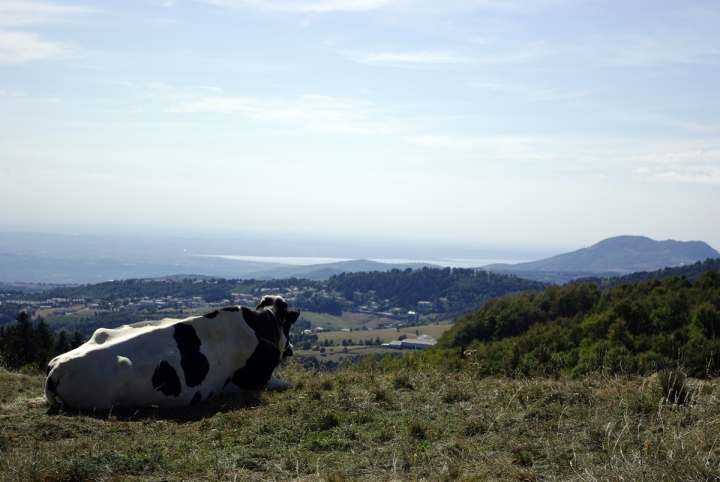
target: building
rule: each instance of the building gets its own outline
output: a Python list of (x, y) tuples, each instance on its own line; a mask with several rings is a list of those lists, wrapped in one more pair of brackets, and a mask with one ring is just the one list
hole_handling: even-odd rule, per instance
[(396, 349), (411, 349), (418, 350), (426, 348), (434, 345), (438, 342), (436, 339), (427, 335), (422, 335), (415, 339), (394, 340), (386, 344), (381, 345), (388, 347)]

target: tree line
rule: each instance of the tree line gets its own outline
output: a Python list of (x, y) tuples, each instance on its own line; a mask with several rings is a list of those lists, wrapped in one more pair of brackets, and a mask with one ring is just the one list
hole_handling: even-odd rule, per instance
[(534, 373), (538, 371), (562, 372), (577, 375), (601, 369), (619, 373), (649, 373), (659, 369), (682, 365), (691, 375), (717, 374), (720, 370), (720, 273), (711, 269), (692, 282), (684, 276), (622, 284), (602, 291), (595, 283), (572, 284), (564, 287), (550, 286), (541, 293), (525, 293), (491, 300), (480, 309), (461, 318), (443, 335), (434, 349), (422, 354), (431, 362), (463, 366), (469, 353), (478, 362), (482, 360), (482, 373)]
[(39, 317), (33, 324), (26, 312), (19, 312), (14, 324), (0, 326), (0, 365), (10, 370), (18, 370), (25, 367), (44, 371), (49, 361), (55, 357), (79, 346), (84, 343), (83, 335), (77, 330), (70, 338), (64, 330), (55, 335), (43, 319)]
[(406, 309), (416, 309), (419, 301), (430, 301), (433, 306), (432, 311), (445, 312), (450, 316), (456, 316), (476, 309), (490, 299), (521, 291), (539, 291), (545, 288), (547, 284), (507, 274), (499, 274), (482, 270), (455, 268), (447, 268), (441, 269), (424, 267), (416, 270), (409, 268), (404, 270), (396, 269), (385, 272), (367, 272), (345, 273), (331, 277), (327, 283), (329, 289), (342, 293), (344, 297), (350, 300), (357, 299), (356, 292), (365, 293), (372, 289), (380, 299), (389, 299), (393, 306)]

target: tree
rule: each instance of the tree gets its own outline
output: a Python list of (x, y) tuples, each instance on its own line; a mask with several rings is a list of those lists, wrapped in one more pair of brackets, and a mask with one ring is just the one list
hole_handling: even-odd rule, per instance
[(77, 348), (83, 344), (85, 343), (82, 333), (79, 331), (75, 331), (72, 340), (70, 341), (70, 345), (71, 349), (73, 349)]
[(33, 357), (38, 369), (42, 370), (54, 356), (57, 343), (57, 340), (47, 324), (40, 317), (35, 327), (35, 352)]
[(61, 330), (59, 333), (58, 338), (56, 345), (55, 352), (55, 356), (65, 353), (71, 349), (69, 342), (67, 338), (67, 334), (65, 330)]
[(36, 346), (35, 331), (27, 313), (21, 312), (17, 314), (16, 325), (7, 328), (0, 344), (0, 352), (2, 355), (3, 364), (9, 369), (17, 370), (23, 366), (33, 362)]

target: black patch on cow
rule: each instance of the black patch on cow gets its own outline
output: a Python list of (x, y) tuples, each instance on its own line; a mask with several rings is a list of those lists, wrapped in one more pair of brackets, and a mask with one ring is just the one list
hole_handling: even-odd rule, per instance
[(191, 326), (185, 323), (178, 323), (174, 325), (175, 330), (174, 335), (181, 357), (181, 366), (184, 373), (186, 385), (189, 387), (194, 387), (200, 385), (209, 371), (209, 363), (207, 357), (200, 352), (201, 341), (197, 335), (195, 329)]
[(214, 311), (206, 314), (204, 316), (209, 319), (212, 319), (219, 315), (219, 311), (217, 310)]
[(46, 375), (50, 375), (49, 374), (52, 368), (51, 365), (48, 365), (46, 369)]
[(181, 383), (176, 370), (167, 361), (161, 361), (156, 368), (152, 377), (152, 383), (155, 390), (160, 390), (164, 395), (178, 397), (182, 391)]
[(271, 344), (261, 341), (257, 346), (251, 356), (247, 361), (245, 366), (235, 371), (231, 381), (241, 389), (252, 390), (260, 389), (266, 386), (279, 362), (279, 349)]
[(231, 377), (228, 377), (225, 382), (222, 388), (224, 389), (230, 382), (231, 381)]
[(282, 357), (284, 358), (293, 356), (293, 351), (288, 345), (283, 353)]
[(254, 311), (246, 307), (242, 307), (242, 314), (245, 321), (254, 331), (258, 340), (263, 338), (272, 343), (277, 344), (280, 336), (279, 327), (276, 316), (270, 311), (266, 310)]
[(210, 392), (210, 396), (209, 394), (207, 398), (209, 401), (212, 397), (214, 392)]
[(228, 307), (222, 308), (222, 311), (231, 312), (237, 312), (241, 310), (236, 306), (234, 307)]
[(202, 401), (202, 396), (200, 391), (197, 391), (190, 402), (190, 406), (196, 405)]
[(46, 390), (51, 393), (55, 393), (56, 387), (56, 385), (52, 377), (48, 377), (46, 381)]

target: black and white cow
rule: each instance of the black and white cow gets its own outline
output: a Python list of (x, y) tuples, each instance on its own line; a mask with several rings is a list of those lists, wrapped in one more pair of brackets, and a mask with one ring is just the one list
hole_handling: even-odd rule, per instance
[(264, 296), (255, 310), (245, 307), (228, 307), (197, 317), (142, 322), (111, 329), (98, 329), (87, 343), (52, 360), (47, 367), (46, 397), (52, 406), (65, 405), (78, 408), (145, 407), (186, 407), (222, 394), (245, 390), (289, 388), (291, 384), (277, 379), (272, 375), (275, 368), (293, 354), (289, 338), (290, 327), (298, 318), (300, 310), (288, 310), (288, 304), (279, 296)]

